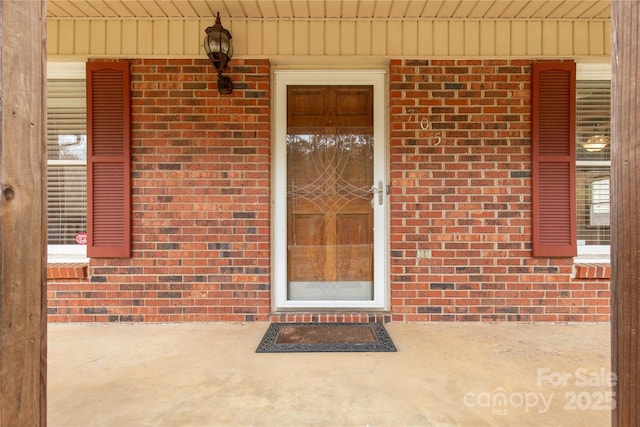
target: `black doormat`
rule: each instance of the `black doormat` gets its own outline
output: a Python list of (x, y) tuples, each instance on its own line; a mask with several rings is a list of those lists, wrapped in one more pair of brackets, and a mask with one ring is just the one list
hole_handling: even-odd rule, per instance
[(258, 353), (316, 352), (393, 352), (397, 351), (383, 324), (379, 323), (271, 323), (256, 351)]

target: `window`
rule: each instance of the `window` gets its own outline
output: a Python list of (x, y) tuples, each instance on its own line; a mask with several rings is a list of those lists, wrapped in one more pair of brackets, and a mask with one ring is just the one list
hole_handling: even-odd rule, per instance
[(86, 248), (82, 238), (86, 236), (87, 208), (86, 156), (87, 150), (85, 68), (84, 63), (50, 63), (48, 67), (47, 92), (47, 180), (48, 252), (50, 260), (59, 262), (76, 260), (86, 258)]
[(576, 90), (576, 173), (578, 260), (582, 262), (589, 261), (608, 261), (610, 250), (610, 186), (611, 110), (611, 96), (610, 66), (583, 65), (578, 67)]

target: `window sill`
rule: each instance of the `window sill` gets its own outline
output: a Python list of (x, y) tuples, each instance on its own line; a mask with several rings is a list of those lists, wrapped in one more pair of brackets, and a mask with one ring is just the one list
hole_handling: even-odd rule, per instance
[(47, 266), (47, 280), (63, 280), (67, 279), (78, 280), (86, 279), (88, 276), (88, 263), (49, 263)]
[(89, 259), (86, 254), (87, 249), (86, 245), (48, 245), (47, 249), (48, 263), (54, 263), (58, 264), (65, 263), (88, 263)]
[(577, 279), (611, 279), (611, 268), (609, 263), (579, 263), (574, 265), (574, 270), (575, 272), (574, 277)]

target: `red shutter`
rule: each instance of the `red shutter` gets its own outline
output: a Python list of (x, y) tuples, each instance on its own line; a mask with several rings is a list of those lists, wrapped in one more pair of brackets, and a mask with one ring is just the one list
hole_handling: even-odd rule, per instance
[(532, 155), (533, 255), (541, 257), (570, 257), (577, 255), (576, 218), (575, 146), (575, 62), (541, 62), (532, 65)]
[(89, 257), (102, 258), (123, 258), (130, 257), (131, 247), (131, 175), (130, 147), (131, 143), (130, 110), (130, 100), (131, 96), (129, 63), (123, 62), (88, 62), (87, 67), (87, 129), (88, 135), (87, 180), (88, 228), (87, 232), (88, 242), (87, 253)]

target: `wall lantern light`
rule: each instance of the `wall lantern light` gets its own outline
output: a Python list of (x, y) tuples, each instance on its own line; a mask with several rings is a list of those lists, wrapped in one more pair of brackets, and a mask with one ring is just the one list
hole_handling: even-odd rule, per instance
[(204, 39), (204, 49), (216, 70), (218, 74), (218, 91), (222, 94), (230, 94), (233, 89), (233, 84), (230, 78), (222, 75), (222, 71), (225, 69), (233, 54), (233, 50), (231, 42), (232, 35), (223, 27), (221, 23), (219, 12), (217, 12), (216, 23), (212, 26), (208, 27), (205, 31), (206, 35)]

